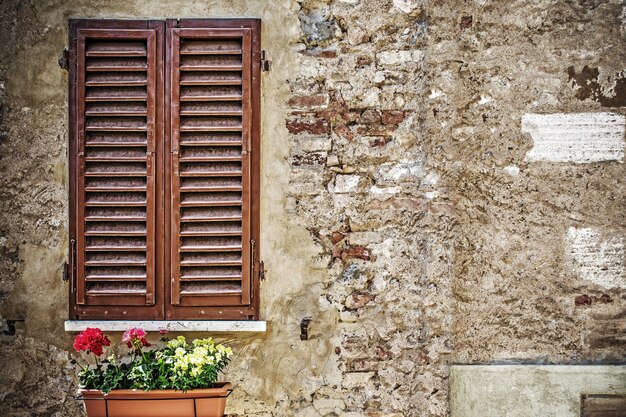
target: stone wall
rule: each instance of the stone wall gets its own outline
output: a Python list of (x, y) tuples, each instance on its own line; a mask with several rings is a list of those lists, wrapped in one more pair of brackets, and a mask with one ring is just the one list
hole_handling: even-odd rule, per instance
[[(72, 336), (62, 330), (67, 314), (67, 285), (61, 281), (61, 267), (67, 256), (67, 76), (56, 63), (67, 42), (67, 18), (260, 17), (263, 21), (263, 43), (274, 69), (263, 76), (261, 244), (269, 279), (263, 283), (261, 316), (270, 324), (267, 334), (220, 334), (238, 354), (226, 377), (238, 386), (227, 406), (231, 416), (431, 417), (448, 415), (448, 376), (450, 363), (486, 364), (499, 362), (581, 364), (623, 362), (626, 297), (624, 248), (626, 187), (623, 179), (626, 45), (626, 7), (618, 0), (537, 1), (315, 0), (150, 1), (146, 0), (9, 0), (0, 4), (1, 59), (0, 198), (0, 319), (27, 318), (14, 336), (0, 335), (0, 414), (8, 416), (80, 416), (80, 404), (73, 399), (76, 381), (70, 359)], [(311, 316), (310, 340), (299, 341), (299, 321)]]

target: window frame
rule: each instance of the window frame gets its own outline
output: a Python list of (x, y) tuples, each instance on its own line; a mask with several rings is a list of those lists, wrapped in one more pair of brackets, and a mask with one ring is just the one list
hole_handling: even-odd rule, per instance
[[(260, 49), (261, 40), (260, 19), (167, 19), (163, 20), (71, 19), (69, 34), (69, 127), (68, 157), (69, 161), (69, 240), (68, 275), (70, 280), (69, 293), (69, 318), (76, 320), (259, 320), (259, 299), (261, 264), (259, 260), (260, 246), (260, 149), (261, 56)], [(251, 56), (250, 141), (250, 173), (249, 177), (250, 211), (249, 215), (251, 240), (250, 305), (224, 306), (206, 306), (182, 308), (174, 315), (171, 300), (171, 227), (172, 197), (170, 175), (172, 167), (171, 148), (171, 79), (172, 65), (168, 58), (171, 46), (169, 41), (170, 31), (177, 28), (216, 29), (250, 28), (252, 32)], [(161, 116), (155, 127), (155, 209), (154, 242), (155, 246), (154, 291), (154, 304), (149, 308), (115, 304), (84, 306), (77, 303), (77, 255), (78, 211), (84, 208), (79, 203), (79, 141), (80, 119), (86, 120), (85, 114), (79, 114), (77, 102), (79, 94), (76, 39), (79, 31), (91, 29), (154, 29), (158, 32), (157, 53), (156, 111)], [(206, 310), (201, 315), (193, 311), (200, 309)]]

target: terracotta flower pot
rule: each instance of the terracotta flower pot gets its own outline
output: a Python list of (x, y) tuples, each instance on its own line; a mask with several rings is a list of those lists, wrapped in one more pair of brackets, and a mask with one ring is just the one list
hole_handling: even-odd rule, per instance
[(105, 395), (101, 390), (79, 390), (84, 402), (88, 417), (223, 417), (226, 400), (231, 390), (231, 383), (216, 383), (214, 388), (204, 389), (196, 389), (185, 392), (173, 390), (156, 390), (152, 391), (130, 390), (114, 390)]

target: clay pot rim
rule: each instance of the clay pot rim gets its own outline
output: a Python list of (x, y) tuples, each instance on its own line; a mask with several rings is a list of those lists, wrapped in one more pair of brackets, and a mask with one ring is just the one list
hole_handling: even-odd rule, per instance
[(146, 391), (137, 389), (129, 389), (111, 390), (108, 394), (104, 394), (101, 390), (91, 389), (79, 389), (78, 392), (85, 398), (107, 398), (114, 399), (122, 397), (126, 398), (130, 397), (139, 399), (158, 398), (181, 398), (224, 397), (228, 396), (228, 391), (232, 388), (232, 384), (228, 382), (217, 382), (213, 388), (202, 388), (189, 390), (185, 392), (178, 390), (171, 389)]

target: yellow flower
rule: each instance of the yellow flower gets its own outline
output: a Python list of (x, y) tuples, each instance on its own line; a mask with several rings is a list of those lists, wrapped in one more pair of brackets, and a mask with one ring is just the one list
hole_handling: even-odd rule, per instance
[(181, 335), (174, 339), (168, 342), (168, 347), (171, 349), (175, 349), (179, 347), (184, 347), (187, 345), (185, 337)]

